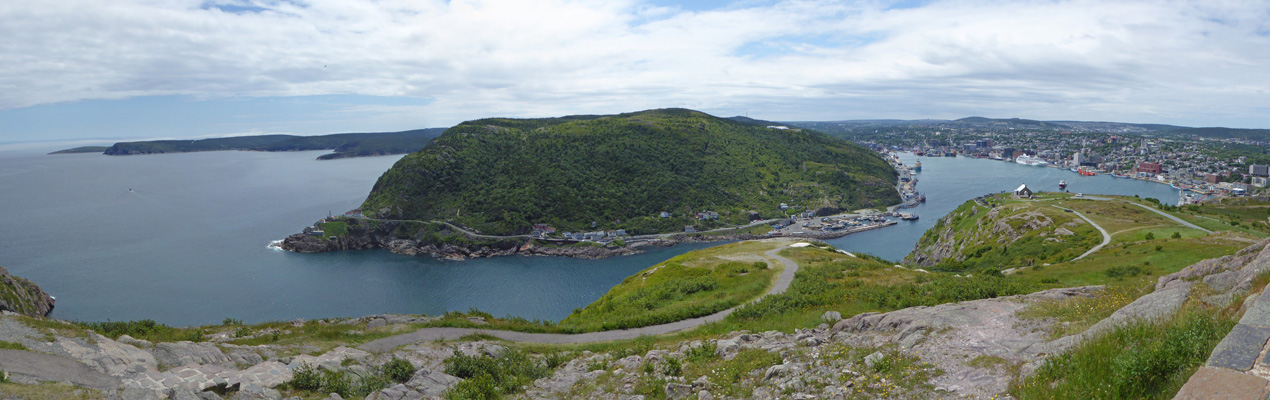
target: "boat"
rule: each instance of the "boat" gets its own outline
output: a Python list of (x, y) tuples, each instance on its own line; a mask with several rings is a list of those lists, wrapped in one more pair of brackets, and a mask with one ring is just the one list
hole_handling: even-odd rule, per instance
[(1177, 189), (1183, 191), (1191, 191), (1191, 188), (1184, 185), (1179, 185), (1175, 182), (1171, 182), (1170, 185), (1172, 188)]
[(1067, 184), (1065, 180), (1060, 180), (1059, 185), (1060, 190), (1063, 189), (1067, 188)]
[(925, 155), (925, 152), (921, 150), (914, 150), (913, 153), (916, 156), (921, 156)]
[(919, 172), (922, 170), (922, 165), (920, 161), (916, 161), (914, 166), (913, 169), (914, 171)]
[(900, 216), (901, 220), (911, 221), (918, 220), (919, 218), (916, 214), (906, 213), (901, 213)]
[(920, 195), (919, 199), (918, 197), (919, 202), (924, 203), (926, 202), (926, 196), (922, 195)]
[(956, 157), (957, 155), (958, 154), (954, 151), (949, 151), (944, 153), (944, 157)]
[(1094, 176), (1097, 175), (1093, 172), (1089, 170), (1084, 167), (1080, 167), (1077, 171), (1079, 175), (1086, 176)]
[(1044, 166), (1048, 164), (1047, 162), (1042, 159), (1038, 157), (1034, 157), (1025, 155), (1023, 155), (1016, 158), (1015, 162), (1019, 164), (1027, 165), (1032, 166)]

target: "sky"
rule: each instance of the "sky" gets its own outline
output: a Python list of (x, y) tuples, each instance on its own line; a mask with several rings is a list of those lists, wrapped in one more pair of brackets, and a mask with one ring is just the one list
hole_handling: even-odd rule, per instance
[(774, 121), (988, 117), (1157, 123), (1270, 129), (1270, 2), (1262, 0), (1069, 0), (832, 1), (510, 0), (61, 0), (0, 1), (0, 142), (184, 138), (276, 133), (307, 134), (389, 131), (451, 126), (466, 120), (490, 117), (550, 117), (577, 114), (606, 114), (672, 107), (691, 108), (719, 116), (743, 115)]

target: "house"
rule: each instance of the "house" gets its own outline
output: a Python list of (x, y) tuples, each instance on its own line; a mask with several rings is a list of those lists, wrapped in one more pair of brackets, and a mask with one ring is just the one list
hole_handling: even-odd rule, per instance
[(668, 212), (662, 211), (664, 212), (660, 212), (659, 217), (662, 218), (668, 218), (672, 215)]
[(785, 203), (781, 203), (780, 202), (779, 207), (781, 210), (785, 210), (789, 208), (789, 206)]
[(719, 218), (719, 213), (711, 211), (707, 211), (705, 212), (700, 212), (696, 213), (696, 218), (699, 220), (714, 220)]
[(627, 232), (623, 229), (619, 229), (615, 231), (616, 236), (627, 236)]
[(1022, 184), (1014, 191), (1014, 195), (1018, 197), (1024, 197), (1031, 198), (1034, 192), (1024, 184)]
[(1266, 187), (1269, 180), (1265, 177), (1261, 177), (1255, 176), (1251, 178), (1251, 182), (1252, 186), (1259, 187)]

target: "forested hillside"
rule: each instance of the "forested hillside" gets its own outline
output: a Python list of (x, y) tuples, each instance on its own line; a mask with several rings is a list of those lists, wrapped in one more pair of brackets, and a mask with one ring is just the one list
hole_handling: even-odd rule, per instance
[[(782, 202), (801, 210), (836, 210), (897, 204), (896, 173), (879, 155), (854, 144), (812, 130), (784, 130), (718, 118), (691, 110), (666, 109), (608, 116), (576, 116), (546, 119), (487, 119), (466, 122), (452, 128), (421, 151), (405, 157), (379, 179), (362, 208), (366, 214), (382, 218), (453, 221), (490, 234), (526, 233), (532, 224), (545, 223), (562, 230), (624, 229), (636, 234), (683, 230), (688, 223), (704, 227), (741, 223), (757, 217), (771, 218), (795, 211), (779, 209)], [(696, 212), (718, 212), (719, 220), (697, 221)]]

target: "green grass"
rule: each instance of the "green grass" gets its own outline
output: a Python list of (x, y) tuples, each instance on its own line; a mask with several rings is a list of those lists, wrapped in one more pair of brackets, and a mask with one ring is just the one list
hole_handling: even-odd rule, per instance
[(1232, 309), (1212, 309), (1191, 301), (1175, 316), (1159, 324), (1138, 321), (1114, 330), (1107, 334), (1087, 341), (1069, 352), (1052, 358), (1032, 376), (1011, 386), (1011, 393), (1021, 399), (1170, 399), (1207, 358), (1210, 352), (1235, 324), (1238, 318)]
[(748, 398), (752, 394), (750, 390), (753, 386), (753, 382), (763, 378), (762, 373), (751, 376), (751, 372), (756, 370), (763, 371), (774, 365), (781, 364), (783, 360), (779, 354), (774, 353), (763, 350), (747, 348), (740, 351), (736, 356), (729, 360), (724, 360), (716, 355), (710, 350), (708, 355), (691, 358), (683, 365), (683, 376), (687, 381), (691, 382), (702, 376), (706, 376), (714, 386), (711, 390), (713, 394), (742, 398)]
[(11, 342), (5, 341), (0, 341), (0, 349), (19, 350), (29, 350), (26, 346), (20, 343)]
[(1019, 319), (1049, 319), (1047, 327), (1051, 340), (1081, 332), (1110, 315), (1125, 305), (1150, 292), (1150, 285), (1117, 285), (1109, 287), (1090, 297), (1078, 297), (1062, 300), (1039, 301), (1032, 304), (1029, 308), (1018, 313)]
[(564, 332), (577, 332), (622, 329), (666, 323), (707, 315), (739, 305), (766, 292), (778, 270), (769, 266), (764, 257), (755, 254), (764, 250), (778, 247), (784, 242), (743, 242), (713, 247), (684, 254), (644, 270), (627, 278), (595, 302), (574, 312), (557, 325)]
[(79, 326), (96, 332), (104, 336), (116, 339), (125, 334), (137, 339), (147, 340), (153, 342), (196, 341), (203, 341), (206, 332), (200, 328), (176, 328), (158, 323), (152, 320), (147, 320), (112, 322), (75, 322)]
[[(1099, 251), (1083, 259), (1049, 266), (1040, 265), (1015, 271), (1011, 278), (1048, 287), (1068, 287), (1107, 284), (1143, 284), (1152, 282), (1160, 276), (1169, 274), (1202, 260), (1230, 254), (1247, 246), (1247, 242), (1233, 240), (1231, 236), (1224, 234), (1182, 239), (1159, 238), (1149, 241), (1108, 245)], [(1117, 267), (1123, 267), (1138, 266), (1141, 272), (1134, 276), (1109, 276), (1107, 271)]]
[(323, 230), (324, 234), (324, 238), (342, 237), (348, 234), (348, 224), (343, 221), (334, 221), (332, 222), (323, 223), (319, 225)]
[(8, 398), (31, 400), (54, 400), (75, 399), (82, 400), (107, 398), (97, 390), (78, 387), (70, 384), (56, 383), (23, 384), (10, 382), (0, 383), (0, 398)]

